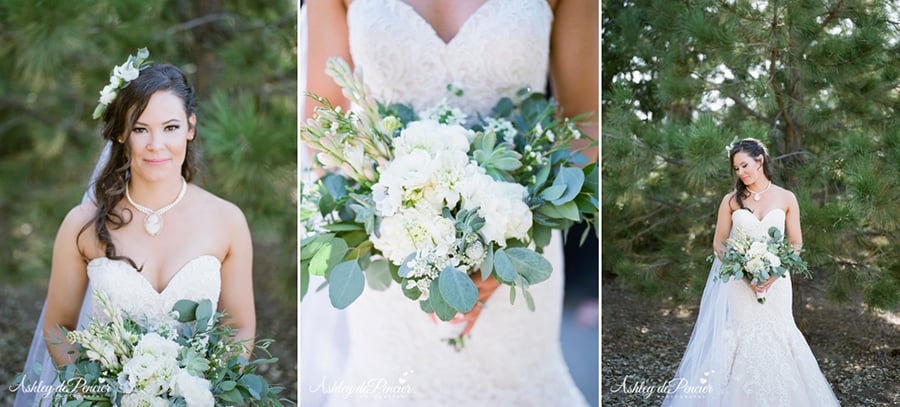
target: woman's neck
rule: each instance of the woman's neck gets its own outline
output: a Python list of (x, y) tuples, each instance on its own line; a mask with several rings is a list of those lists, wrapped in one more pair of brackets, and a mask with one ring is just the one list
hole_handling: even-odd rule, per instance
[(183, 185), (183, 177), (179, 176), (177, 178), (171, 177), (164, 180), (152, 181), (132, 178), (129, 182), (129, 194), (135, 203), (153, 210), (157, 210), (175, 201), (182, 189)]

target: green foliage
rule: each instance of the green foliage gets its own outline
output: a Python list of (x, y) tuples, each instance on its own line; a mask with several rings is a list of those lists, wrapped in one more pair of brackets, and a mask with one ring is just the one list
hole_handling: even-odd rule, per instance
[(718, 205), (735, 183), (724, 148), (734, 138), (756, 137), (766, 143), (774, 164), (775, 182), (793, 191), (799, 200), (806, 261), (816, 278), (828, 279), (831, 297), (846, 300), (859, 296), (873, 307), (897, 305), (900, 256), (896, 251), (900, 221), (900, 135), (897, 108), (900, 101), (900, 32), (896, 24), (897, 5), (889, 1), (792, 2), (646, 1), (604, 2), (602, 77), (603, 105), (602, 158), (603, 273), (648, 294), (698, 299), (710, 267), (703, 259), (710, 253)]
[(198, 184), (240, 207), (248, 218), (256, 252), (254, 267), (262, 282), (272, 281), (271, 289), (282, 290), (280, 297), (293, 304), (296, 278), (296, 22), (295, 3), (284, 1), (177, 2), (160, 0), (140, 1), (56, 1), (52, 6), (39, 2), (10, 0), (0, 3), (0, 59), (9, 62), (0, 65), (0, 196), (0, 229), (4, 244), (0, 248), (0, 275), (6, 281), (47, 280), (55, 232), (68, 210), (80, 202), (101, 147), (100, 122), (90, 119), (101, 89), (108, 82), (110, 70), (139, 48), (148, 47), (153, 61), (171, 63), (181, 68), (198, 91), (198, 134), (204, 165)]

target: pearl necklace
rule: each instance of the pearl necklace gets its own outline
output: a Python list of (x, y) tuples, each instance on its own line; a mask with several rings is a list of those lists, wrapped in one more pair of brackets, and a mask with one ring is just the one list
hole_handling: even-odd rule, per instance
[(171, 203), (155, 211), (136, 203), (130, 195), (128, 185), (126, 182), (125, 194), (129, 203), (139, 211), (145, 214), (144, 225), (145, 231), (152, 236), (156, 236), (162, 228), (164, 222), (163, 221), (162, 215), (171, 209), (182, 200), (187, 190), (187, 181), (182, 177), (182, 187), (180, 192), (176, 199)]
[(748, 187), (747, 188), (748, 191), (754, 194), (752, 198), (756, 201), (758, 201), (761, 199), (761, 195), (767, 191), (771, 186), (772, 182), (770, 180), (767, 186), (764, 190), (763, 190), (759, 192), (756, 192), (752, 190)]

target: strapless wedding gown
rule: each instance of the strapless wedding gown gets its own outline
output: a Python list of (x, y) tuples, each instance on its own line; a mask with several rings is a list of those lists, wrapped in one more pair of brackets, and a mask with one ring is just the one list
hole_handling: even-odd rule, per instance
[[(458, 353), (441, 340), (448, 337), (446, 326), (437, 324), (414, 303), (405, 297), (396, 283), (386, 291), (367, 290), (344, 311), (347, 322), (346, 364), (339, 376), (315, 377), (301, 373), (303, 391), (328, 393), (328, 406), (586, 406), (586, 401), (573, 382), (562, 355), (559, 339), (563, 296), (562, 242), (558, 232), (544, 254), (555, 267), (549, 280), (531, 287), (537, 310), (529, 311), (520, 294), (514, 306), (509, 303), (508, 286), (501, 286), (487, 302), (463, 349)], [(355, 67), (360, 69), (372, 96), (381, 101), (408, 103), (420, 112), (445, 99), (471, 116), (486, 115), (501, 97), (511, 97), (524, 86), (540, 92), (546, 85), (552, 12), (545, 0), (489, 0), (468, 19), (454, 38), (445, 43), (413, 8), (400, 0), (354, 0), (348, 10), (350, 50)], [(303, 358), (320, 352), (301, 343)], [(463, 91), (461, 97), (448, 92), (448, 85)]]
[[(112, 306), (120, 310), (140, 323), (145, 323), (152, 326), (173, 321), (169, 315), (176, 302), (185, 299), (195, 301), (209, 299), (216, 310), (221, 287), (221, 263), (215, 256), (205, 255), (195, 258), (184, 265), (171, 278), (162, 291), (157, 291), (146, 278), (126, 262), (102, 257), (91, 260), (87, 266), (87, 272), (93, 290), (99, 290), (106, 294)], [(92, 309), (95, 318), (104, 318), (102, 308), (94, 301)]]
[[(820, 368), (804, 337), (797, 327), (792, 314), (792, 286), (790, 276), (772, 282), (766, 293), (766, 303), (759, 304), (754, 293), (745, 280), (730, 280), (726, 284), (708, 281), (707, 290), (715, 289), (717, 283), (724, 296), (722, 308), (701, 304), (701, 313), (676, 378), (696, 390), (708, 386), (706, 391), (688, 391), (671, 393), (662, 405), (681, 406), (757, 406), (814, 407), (840, 405)], [(739, 230), (751, 237), (767, 237), (769, 228), (775, 227), (784, 232), (785, 212), (780, 209), (771, 210), (761, 219), (746, 209), (741, 209), (732, 213), (733, 231)], [(716, 329), (702, 323), (706, 316), (702, 313), (715, 313), (725, 320), (720, 335), (709, 336)], [(702, 338), (712, 337), (708, 348), (700, 352)], [(718, 273), (718, 260), (710, 274)], [(703, 301), (711, 299), (705, 290)]]

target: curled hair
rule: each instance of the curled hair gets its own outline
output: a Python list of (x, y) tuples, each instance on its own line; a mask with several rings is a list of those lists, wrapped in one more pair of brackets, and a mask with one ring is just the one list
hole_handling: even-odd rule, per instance
[[(79, 237), (89, 226), (94, 225), (97, 239), (105, 249), (105, 256), (111, 259), (124, 260), (137, 268), (133, 260), (125, 256), (119, 256), (110, 234), (110, 229), (118, 229), (130, 223), (133, 215), (129, 209), (115, 210), (116, 205), (125, 197), (126, 186), (130, 179), (131, 152), (128, 142), (134, 125), (145, 109), (152, 95), (160, 90), (170, 92), (183, 101), (183, 107), (188, 118), (195, 113), (196, 96), (194, 90), (183, 73), (177, 67), (167, 64), (151, 64), (140, 71), (139, 76), (119, 91), (116, 97), (107, 107), (102, 116), (103, 125), (101, 133), (103, 139), (110, 142), (110, 157), (92, 186), (97, 209), (91, 220), (80, 230)], [(181, 174), (189, 183), (196, 174), (198, 162), (197, 149), (193, 140), (187, 140), (185, 159), (181, 168)], [(195, 139), (197, 134), (194, 128)]]
[[(756, 161), (761, 157), (763, 158), (763, 173), (768, 180), (772, 180), (773, 174), (771, 167), (771, 161), (769, 157), (767, 149), (761, 141), (753, 138), (748, 138), (740, 141), (732, 146), (729, 155), (729, 165), (734, 166), (734, 156), (738, 153), (743, 152)], [(749, 209), (744, 206), (743, 199), (750, 196), (749, 188), (743, 182), (739, 177), (735, 185), (735, 198), (737, 203), (741, 209)]]

